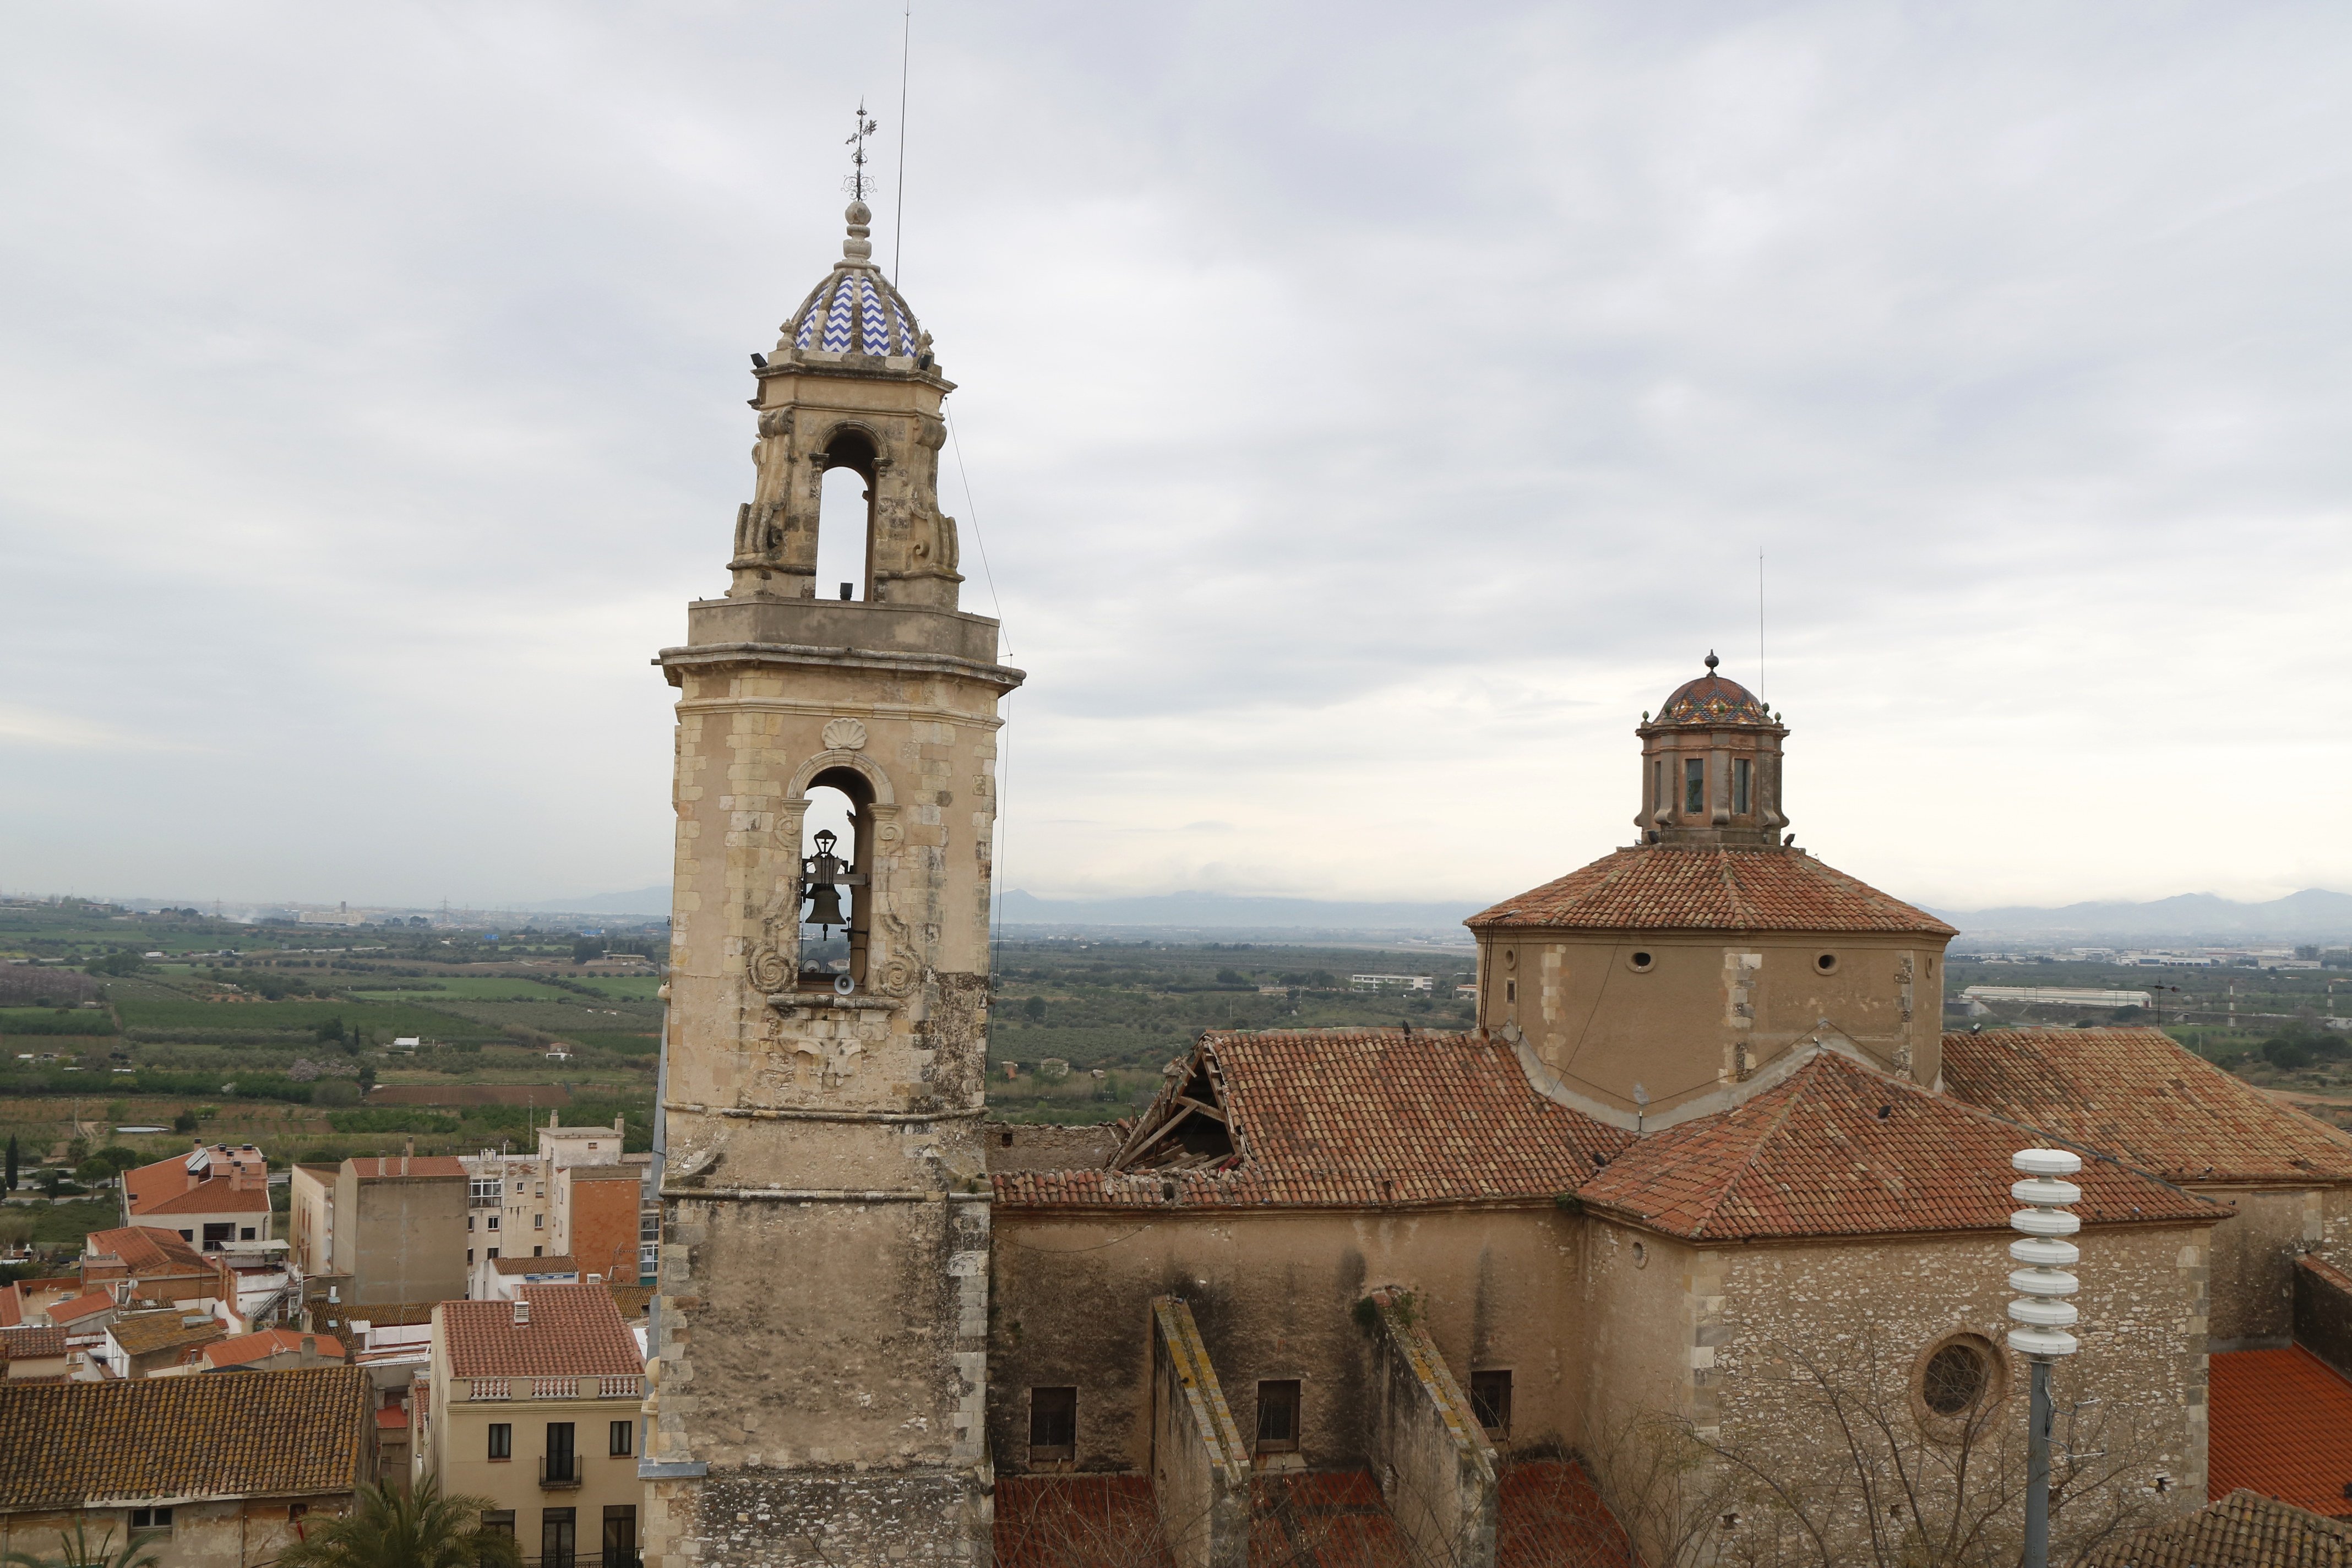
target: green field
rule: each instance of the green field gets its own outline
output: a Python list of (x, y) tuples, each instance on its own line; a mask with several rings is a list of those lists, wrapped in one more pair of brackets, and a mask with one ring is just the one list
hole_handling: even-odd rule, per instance
[(337, 1018), (348, 1028), (373, 1029), (382, 1037), (446, 1035), (465, 1030), (454, 1016), (410, 1004), (380, 1004), (337, 1000), (318, 1000), (243, 1003), (214, 1003), (184, 998), (178, 1000), (134, 1000), (117, 1004), (125, 1028), (213, 1029), (239, 1031), (312, 1029)]
[(501, 1001), (539, 1001), (562, 998), (568, 994), (558, 988), (528, 979), (496, 976), (446, 976), (404, 983), (400, 989), (380, 991), (354, 986), (351, 995), (389, 1000), (415, 999), (430, 1005), (431, 999), (445, 996), (454, 999)]

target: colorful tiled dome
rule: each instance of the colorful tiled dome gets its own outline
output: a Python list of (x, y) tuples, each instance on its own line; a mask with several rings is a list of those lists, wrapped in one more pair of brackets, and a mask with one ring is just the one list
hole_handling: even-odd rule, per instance
[(929, 352), (929, 341), (904, 299), (870, 259), (871, 245), (867, 238), (870, 212), (863, 202), (854, 202), (846, 211), (850, 237), (845, 244), (845, 258), (819, 283), (783, 326), (780, 348), (912, 359)]
[(1684, 685), (1672, 693), (1655, 717), (1649, 720), (1652, 725), (1747, 725), (1770, 727), (1776, 723), (1761, 701), (1737, 682), (1715, 674), (1718, 658), (1710, 651), (1705, 661), (1708, 673)]

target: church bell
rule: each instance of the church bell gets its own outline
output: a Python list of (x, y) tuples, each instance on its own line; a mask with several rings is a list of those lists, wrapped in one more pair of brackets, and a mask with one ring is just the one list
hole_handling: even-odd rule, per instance
[(837, 837), (830, 830), (820, 830), (814, 837), (817, 854), (803, 860), (803, 894), (811, 903), (803, 923), (827, 929), (850, 923), (841, 906), (837, 879), (849, 870), (848, 863), (832, 853)]

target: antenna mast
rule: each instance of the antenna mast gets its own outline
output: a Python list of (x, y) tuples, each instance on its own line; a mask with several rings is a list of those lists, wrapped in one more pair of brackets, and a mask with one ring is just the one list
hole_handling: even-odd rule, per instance
[(905, 0), (904, 25), (902, 35), (901, 110), (898, 152), (898, 173), (894, 216), (893, 260), (890, 281), (895, 288), (898, 285), (903, 239), (903, 205), (908, 111), (908, 88), (911, 27), (911, 0)]

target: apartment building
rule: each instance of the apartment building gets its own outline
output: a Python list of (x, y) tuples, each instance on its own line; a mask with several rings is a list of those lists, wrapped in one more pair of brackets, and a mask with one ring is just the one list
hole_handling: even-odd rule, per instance
[(535, 1129), (535, 1149), (530, 1153), (485, 1152), (464, 1160), (469, 1177), (467, 1266), (478, 1281), (485, 1279), (484, 1266), (503, 1260), (568, 1256), (579, 1259), (581, 1268), (608, 1281), (634, 1283), (640, 1278), (646, 1182), (650, 1155), (624, 1153), (625, 1122), (618, 1117), (611, 1126), (564, 1127), (552, 1112), (547, 1126)]
[(410, 1403), (415, 1479), (434, 1478), (444, 1491), (491, 1498), (487, 1523), (518, 1534), (523, 1554), (548, 1568), (636, 1568), (644, 1485), (637, 1477), (644, 1396), (644, 1363), (635, 1338), (604, 1284), (525, 1284), (512, 1301), (446, 1300), (435, 1309), (430, 1363)]
[(182, 1238), (209, 1252), (231, 1243), (269, 1240), (271, 1214), (267, 1189), (268, 1168), (263, 1153), (256, 1145), (205, 1145), (199, 1140), (191, 1152), (126, 1171), (121, 1187), (124, 1226), (174, 1229)]

